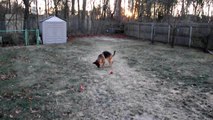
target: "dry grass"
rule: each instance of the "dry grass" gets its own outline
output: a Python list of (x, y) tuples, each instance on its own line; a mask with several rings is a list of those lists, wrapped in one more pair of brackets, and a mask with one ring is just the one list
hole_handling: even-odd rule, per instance
[[(173, 50), (169, 45), (159, 44), (151, 45), (147, 42), (138, 41), (130, 39), (102, 37), (78, 38), (72, 43), (57, 45), (49, 45), (22, 47), (16, 47), (0, 48), (0, 105), (0, 119), (7, 119), (11, 118), (18, 119), (154, 119), (152, 120), (168, 119), (189, 120), (187, 119), (204, 120), (211, 120), (213, 117), (213, 86), (213, 56), (208, 54), (203, 53), (198, 50), (176, 46)], [(116, 50), (115, 60), (112, 68), (108, 67), (101, 69), (97, 69), (92, 63), (103, 50), (107, 50), (111, 51)], [(80, 86), (83, 86), (84, 90), (80, 93)], [(108, 74), (112, 70), (114, 74)]]

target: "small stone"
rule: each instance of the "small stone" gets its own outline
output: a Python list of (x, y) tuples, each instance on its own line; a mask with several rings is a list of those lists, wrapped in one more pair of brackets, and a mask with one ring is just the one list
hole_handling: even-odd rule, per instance
[(79, 112), (78, 115), (78, 116), (83, 117), (84, 116), (83, 112)]

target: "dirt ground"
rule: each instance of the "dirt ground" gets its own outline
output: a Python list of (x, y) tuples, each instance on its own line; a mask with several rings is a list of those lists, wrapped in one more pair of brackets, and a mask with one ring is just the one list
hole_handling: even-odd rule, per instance
[[(213, 120), (213, 55), (207, 54), (199, 50), (185, 47), (176, 46), (173, 48), (166, 44), (156, 43), (152, 45), (147, 41), (143, 41), (126, 38), (114, 38), (103, 36), (98, 37), (91, 37), (77, 38), (72, 42), (66, 44), (54, 45), (48, 45), (21, 47), (16, 47), (0, 48), (0, 119), (45, 119), (66, 119), (105, 120), (103, 119), (116, 120), (127, 120), (131, 119), (136, 120)], [(99, 54), (105, 50), (112, 52), (116, 49), (116, 54), (114, 57), (114, 62), (112, 67), (107, 66), (99, 69), (93, 64)], [(113, 74), (109, 73), (113, 70)]]

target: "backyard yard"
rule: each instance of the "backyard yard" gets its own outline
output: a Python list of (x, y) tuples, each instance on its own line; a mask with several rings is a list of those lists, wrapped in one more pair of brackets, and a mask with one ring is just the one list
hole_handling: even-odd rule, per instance
[[(46, 120), (63, 119), (67, 120), (76, 119), (101, 120), (107, 119), (112, 120), (209, 120), (213, 120), (213, 55), (205, 53), (198, 49), (178, 46), (171, 48), (170, 45), (159, 43), (152, 45), (147, 41), (135, 40), (131, 38), (116, 38), (104, 36), (94, 36), (92, 37), (75, 38), (73, 41), (66, 44), (31, 46), (21, 46), (0, 48), (0, 119), (21, 119), (19, 120), (41, 119)], [(96, 60), (99, 54), (105, 50), (112, 52), (116, 50), (112, 67), (98, 68), (92, 63)], [(110, 74), (111, 70), (114, 73)]]

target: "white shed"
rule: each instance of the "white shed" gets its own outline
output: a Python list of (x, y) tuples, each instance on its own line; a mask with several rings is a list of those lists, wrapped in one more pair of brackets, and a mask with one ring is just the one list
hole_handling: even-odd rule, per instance
[(43, 44), (61, 43), (66, 43), (67, 41), (67, 23), (63, 20), (55, 16), (51, 16), (53, 17), (50, 17), (41, 21), (40, 22), (40, 31), (42, 35), (42, 38)]

